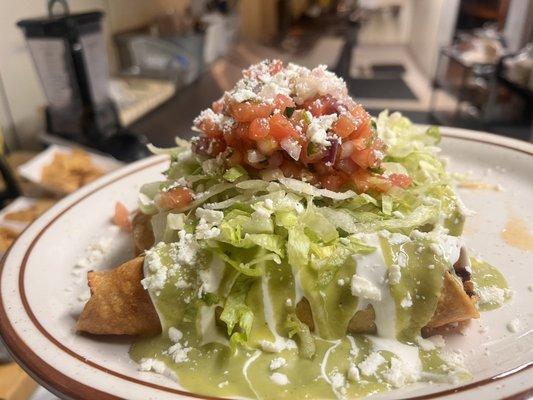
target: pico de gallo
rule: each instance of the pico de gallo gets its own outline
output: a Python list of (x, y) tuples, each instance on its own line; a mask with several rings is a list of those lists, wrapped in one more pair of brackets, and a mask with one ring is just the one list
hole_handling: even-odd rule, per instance
[(350, 98), (344, 81), (322, 66), (311, 70), (292, 64), (285, 66), (278, 60), (271, 61), (267, 60), (251, 67), (243, 72), (243, 77), (232, 90), (227, 92), (194, 120), (194, 129), (201, 135), (193, 140), (193, 151), (200, 155), (223, 158), (227, 167), (242, 166), (251, 174), (262, 172), (264, 176), (274, 176), (279, 173), (286, 177), (300, 179), (313, 185), (335, 191), (354, 189), (359, 193), (369, 191), (386, 192), (393, 186), (405, 188), (412, 184), (409, 176), (402, 174), (392, 174), (385, 176), (381, 173), (380, 164), (386, 150), (385, 144), (377, 136), (373, 120), (363, 107)]

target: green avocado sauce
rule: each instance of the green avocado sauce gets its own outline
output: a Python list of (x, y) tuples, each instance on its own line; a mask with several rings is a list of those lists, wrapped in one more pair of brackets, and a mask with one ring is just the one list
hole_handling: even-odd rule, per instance
[[(395, 308), (396, 339), (383, 339), (367, 334), (346, 334), (350, 320), (358, 309), (358, 298), (350, 292), (350, 277), (368, 261), (364, 257), (351, 259), (338, 268), (326, 283), (317, 287), (318, 271), (309, 267), (299, 270), (299, 288), (290, 266), (283, 262), (279, 265), (271, 261), (263, 262), (264, 276), (247, 277), (222, 263), (215, 267), (214, 260), (201, 259), (196, 267), (184, 267), (171, 274), (162, 290), (154, 299), (163, 324), (163, 333), (157, 337), (141, 339), (132, 346), (130, 353), (132, 359), (138, 362), (148, 358), (163, 361), (183, 388), (195, 393), (216, 396), (236, 396), (265, 399), (321, 398), (357, 398), (392, 389), (396, 386), (385, 377), (392, 367), (392, 361), (406, 351), (414, 355), (421, 368), (417, 380), (446, 381), (454, 370), (454, 378), (468, 379), (468, 373), (460, 368), (456, 370), (443, 359), (438, 348), (424, 349), (417, 346), (417, 338), (421, 328), (427, 324), (434, 312), (442, 285), (442, 275), (451, 268), (442, 257), (436, 255), (423, 240), (407, 240), (402, 243), (389, 243), (387, 238), (381, 237), (378, 241), (381, 253), (384, 265), (390, 271), (394, 264), (403, 264), (399, 283), (387, 286)], [(262, 343), (286, 340), (291, 335), (286, 321), (295, 313), (297, 290), (301, 290), (309, 303), (315, 326), (313, 334), (314, 352), (311, 357), (303, 357), (296, 346), (289, 346), (276, 353), (262, 350)], [(238, 281), (247, 287), (243, 302), (253, 313), (253, 321), (249, 330), (245, 346), (228, 341), (228, 333), (219, 319), (221, 299), (229, 296)], [(503, 289), (507, 287), (503, 277), (493, 266), (472, 258), (473, 279), (478, 287), (496, 286)], [(359, 365), (373, 353), (377, 353), (385, 359), (372, 374), (365, 375), (362, 369), (358, 380), (348, 379), (350, 366)], [(169, 350), (173, 344), (168, 335), (168, 327), (176, 327), (184, 335), (180, 342), (187, 350), (185, 361), (175, 362)], [(217, 292), (198, 295), (199, 278), (203, 271), (216, 271), (220, 274)], [(161, 264), (170, 266), (169, 248), (160, 245)], [(273, 371), (270, 366), (271, 361), (282, 357), (286, 363)], [(276, 373), (283, 374), (285, 381), (281, 384), (272, 377)], [(405, 299), (409, 292), (410, 304), (406, 306)], [(176, 287), (181, 285), (180, 295), (176, 296)], [(298, 335), (291, 337), (300, 346)], [(204, 319), (203, 314), (212, 316)]]
[[(503, 302), (509, 301), (513, 293), (508, 289), (508, 285), (505, 278), (502, 273), (498, 271), (495, 267), (484, 261), (470, 256), (470, 261), (472, 269), (472, 273), (471, 280), (474, 282), (476, 289), (480, 295), (480, 298), (477, 304), (480, 311), (488, 311), (496, 309), (502, 306)], [(487, 296), (483, 294), (487, 292)]]

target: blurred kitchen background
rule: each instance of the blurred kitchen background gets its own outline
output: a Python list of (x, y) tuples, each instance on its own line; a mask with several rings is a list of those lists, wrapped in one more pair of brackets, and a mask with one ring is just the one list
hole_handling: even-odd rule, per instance
[[(128, 137), (111, 144), (102, 144), (101, 139), (119, 131), (143, 135), (156, 145), (171, 145), (174, 136), (189, 137), (192, 118), (238, 79), (241, 69), (264, 58), (278, 58), (310, 66), (326, 64), (347, 80), (352, 95), (373, 113), (385, 108), (401, 111), (416, 121), (484, 130), (527, 140), (531, 140), (532, 64), (533, 0), (311, 0), (85, 0), (55, 1), (51, 9), (55, 17), (45, 20), (48, 3), (43, 0), (0, 1), (0, 123), (8, 150), (35, 148), (59, 136), (109, 150), (137, 140)], [(65, 45), (69, 32), (61, 21), (67, 3), (78, 42)], [(71, 61), (75, 46), (81, 47), (84, 68)]]
[[(532, 142), (533, 90), (533, 0), (118, 0), (4, 0), (0, 2), (0, 170), (3, 178), (0, 193), (0, 218), (0, 252), (5, 251), (28, 223), (66, 194), (125, 162), (147, 156), (145, 145), (171, 146), (175, 136), (190, 138), (192, 118), (234, 84), (242, 69), (265, 58), (277, 58), (310, 66), (325, 64), (346, 80), (351, 94), (375, 116), (382, 109), (399, 110), (417, 123), (445, 125), (487, 131)], [(14, 364), (1, 364), (8, 359), (0, 345), (0, 399), (48, 399), (54, 397), (42, 389), (34, 393), (37, 385)], [(86, 149), (72, 152), (73, 146)]]

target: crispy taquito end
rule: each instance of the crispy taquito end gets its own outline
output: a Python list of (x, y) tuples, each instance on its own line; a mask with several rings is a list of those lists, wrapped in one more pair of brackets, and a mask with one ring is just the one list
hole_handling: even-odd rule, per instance
[(139, 211), (137, 211), (134, 216), (132, 222), (132, 232), (134, 244), (134, 249), (136, 257), (141, 254), (146, 250), (151, 248), (153, 245), (155, 240), (151, 223), (151, 216), (143, 213)]
[(147, 291), (142, 287), (141, 282), (143, 278), (143, 269), (144, 257), (138, 257), (113, 269), (104, 271), (92, 271), (88, 273), (88, 282), (91, 293), (91, 297), (86, 304), (78, 320), (76, 327), (76, 331), (102, 335), (153, 335), (161, 332), (160, 320)]
[(469, 296), (465, 290), (464, 286), (460, 279), (456, 277), (450, 272), (446, 272), (444, 276), (443, 287), (434, 313), (432, 318), (426, 326), (428, 328), (434, 328), (439, 327), (453, 323), (463, 322), (472, 319), (479, 318), (479, 313), (475, 305), (475, 298)]
[[(475, 305), (476, 298), (468, 295), (465, 287), (470, 280), (466, 282), (464, 287), (460, 279), (449, 272), (445, 272), (443, 279), (443, 285), (434, 314), (425, 328), (424, 326), (424, 331), (430, 334), (436, 328), (445, 326), (451, 324), (464, 322), (472, 319), (479, 318), (479, 313)], [(348, 332), (353, 333), (365, 333), (370, 334), (376, 332), (375, 317), (374, 309), (369, 305), (367, 308), (357, 311), (350, 321), (348, 327)], [(315, 330), (312, 313), (309, 303), (304, 297), (297, 305), (296, 310), (296, 314), (300, 320), (309, 326), (311, 331)]]

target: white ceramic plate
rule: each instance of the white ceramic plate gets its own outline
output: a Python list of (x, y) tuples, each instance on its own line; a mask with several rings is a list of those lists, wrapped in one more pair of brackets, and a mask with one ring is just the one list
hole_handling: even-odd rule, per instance
[[(74, 334), (73, 326), (86, 294), (83, 268), (73, 268), (79, 259), (87, 255), (86, 249), (95, 242), (109, 250), (94, 259), (99, 268), (109, 267), (132, 257), (132, 245), (128, 237), (110, 227), (110, 218), (116, 201), (121, 201), (132, 210), (136, 205), (137, 191), (142, 183), (156, 179), (168, 164), (164, 157), (153, 157), (128, 166), (98, 180), (60, 202), (28, 228), (5, 257), (0, 276), (0, 330), (4, 340), (19, 363), (42, 384), (61, 397), (83, 399), (177, 399), (202, 397), (182, 390), (174, 381), (163, 376), (139, 372), (128, 356), (128, 342), (109, 338), (98, 339)], [(472, 381), (456, 385), (444, 384), (420, 384), (378, 396), (384, 398), (492, 399), (509, 397), (521, 400), (533, 396), (533, 292), (527, 288), (533, 284), (532, 253), (509, 246), (502, 240), (501, 233), (509, 217), (516, 215), (533, 228), (533, 145), (477, 132), (445, 128), (442, 145), (445, 155), (449, 156), (451, 171), (471, 172), (472, 179), (501, 185), (504, 190), (459, 190), (466, 205), (478, 213), (471, 217), (465, 232), (468, 245), (484, 258), (501, 269), (515, 292), (514, 300), (499, 310), (483, 313), (481, 320), (472, 322), (463, 334), (450, 335), (446, 341), (450, 347), (462, 350), (473, 376)], [(514, 318), (520, 318), (519, 332), (510, 333), (505, 325)]]

